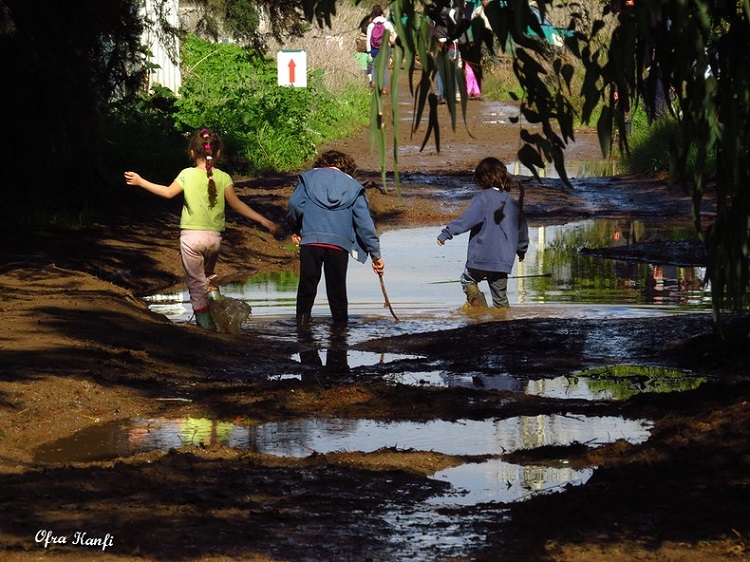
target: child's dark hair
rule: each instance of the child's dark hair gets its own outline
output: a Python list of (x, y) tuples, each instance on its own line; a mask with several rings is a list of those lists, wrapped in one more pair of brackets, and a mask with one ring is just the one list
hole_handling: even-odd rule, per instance
[(318, 156), (314, 163), (314, 167), (318, 168), (331, 167), (335, 167), (351, 176), (355, 174), (357, 169), (354, 160), (347, 154), (334, 150), (330, 150)]
[(201, 130), (196, 132), (191, 139), (189, 147), (189, 152), (194, 159), (205, 159), (206, 163), (206, 170), (208, 181), (208, 187), (209, 203), (212, 208), (217, 202), (217, 190), (213, 175), (213, 168), (215, 163), (215, 159), (222, 147), (220, 136), (205, 128)]
[(480, 161), (475, 170), (474, 175), (474, 180), (476, 184), (484, 189), (495, 187), (501, 190), (510, 191), (510, 178), (505, 165), (499, 159), (492, 157), (488, 157)]

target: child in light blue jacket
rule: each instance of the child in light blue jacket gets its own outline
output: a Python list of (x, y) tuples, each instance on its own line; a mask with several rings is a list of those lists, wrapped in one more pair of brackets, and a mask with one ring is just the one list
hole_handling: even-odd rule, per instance
[(357, 169), (350, 155), (331, 150), (320, 155), (316, 160), (313, 168), (300, 174), (299, 183), (289, 200), (287, 220), (292, 230), (292, 238), (300, 247), (300, 279), (297, 292), (296, 319), (299, 326), (308, 326), (321, 275), (325, 275), (326, 292), (334, 323), (345, 324), (348, 320), (348, 302), (346, 286), (346, 275), (349, 254), (364, 264), (369, 254), (372, 259), (372, 267), (376, 274), (383, 274), (384, 264), (380, 251), (380, 243), (365, 195), (365, 188), (351, 176)]
[(496, 158), (488, 157), (479, 162), (474, 174), (474, 181), (482, 190), (472, 200), (462, 215), (444, 228), (436, 241), (441, 246), (457, 235), (470, 231), (467, 259), (461, 281), (468, 303), (472, 306), (481, 306), (483, 296), (478, 287), (479, 281), (488, 280), (494, 307), (508, 307), (507, 288), (508, 275), (511, 271), (516, 257), (522, 261), (528, 248), (529, 240), (528, 227), (519, 203), (510, 195), (510, 179), (505, 165)]

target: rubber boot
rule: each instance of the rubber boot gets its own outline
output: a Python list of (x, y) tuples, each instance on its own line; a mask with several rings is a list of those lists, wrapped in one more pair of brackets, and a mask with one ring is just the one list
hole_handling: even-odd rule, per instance
[(196, 319), (197, 324), (202, 328), (209, 330), (215, 330), (216, 326), (209, 312), (205, 312), (203, 313), (195, 313)]
[(196, 321), (199, 326), (204, 329), (213, 331), (217, 329), (214, 321), (209, 311), (199, 312), (195, 312)]
[(467, 283), (464, 290), (466, 295), (468, 305), (473, 308), (486, 308), (488, 307), (485, 295), (479, 288), (476, 284), (472, 283)]

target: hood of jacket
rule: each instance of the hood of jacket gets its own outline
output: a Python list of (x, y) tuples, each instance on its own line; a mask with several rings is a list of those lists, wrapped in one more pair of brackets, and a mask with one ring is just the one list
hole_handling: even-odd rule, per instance
[(357, 181), (347, 174), (335, 168), (315, 168), (304, 172), (299, 177), (300, 182), (304, 187), (310, 201), (322, 208), (330, 210), (345, 209), (352, 206), (363, 188)]

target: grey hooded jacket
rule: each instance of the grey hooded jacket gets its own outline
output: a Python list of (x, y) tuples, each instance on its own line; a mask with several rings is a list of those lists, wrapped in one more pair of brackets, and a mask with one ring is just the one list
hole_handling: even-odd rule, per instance
[(437, 238), (442, 241), (450, 239), (459, 234), (470, 231), (470, 237), (468, 245), (466, 267), (485, 271), (511, 273), (516, 256), (523, 258), (528, 248), (529, 242), (528, 226), (518, 202), (507, 192), (492, 188), (483, 190), (474, 197), (467, 208), (461, 216), (446, 226)]

